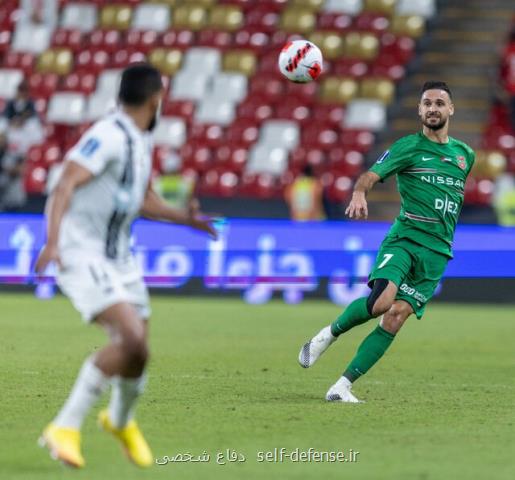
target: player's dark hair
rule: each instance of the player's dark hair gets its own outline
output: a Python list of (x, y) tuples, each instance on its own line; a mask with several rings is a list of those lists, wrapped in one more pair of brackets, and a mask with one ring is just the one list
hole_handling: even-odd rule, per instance
[(138, 63), (127, 67), (122, 73), (118, 97), (122, 104), (130, 106), (141, 106), (153, 95), (160, 91), (162, 87), (161, 73), (155, 68), (147, 63)]
[(445, 82), (441, 81), (426, 81), (422, 87), (421, 91), (421, 95), (426, 91), (435, 89), (439, 90), (443, 90), (447, 92), (449, 96), (450, 99), (452, 99), (452, 95), (450, 90), (448, 86)]

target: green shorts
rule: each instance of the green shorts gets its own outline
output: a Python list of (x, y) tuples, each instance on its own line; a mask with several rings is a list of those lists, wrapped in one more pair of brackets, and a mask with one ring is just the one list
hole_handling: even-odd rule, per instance
[(396, 236), (388, 236), (382, 243), (374, 266), (369, 276), (369, 287), (375, 279), (383, 278), (391, 281), (397, 285), (398, 289), (396, 299), (403, 300), (411, 305), (418, 319), (422, 317), (426, 304), (432, 296), (446, 268), (449, 258), (407, 239)]

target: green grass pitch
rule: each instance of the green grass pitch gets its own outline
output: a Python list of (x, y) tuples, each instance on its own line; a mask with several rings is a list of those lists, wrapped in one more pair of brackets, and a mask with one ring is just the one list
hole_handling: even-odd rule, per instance
[[(301, 344), (340, 313), (339, 307), (323, 301), (310, 301), (293, 307), (277, 301), (263, 306), (248, 306), (238, 299), (154, 297), (151, 331), (152, 354), (148, 388), (139, 405), (137, 418), (157, 458), (171, 457), (180, 452), (200, 456), (205, 450), (211, 457), (209, 463), (173, 462), (141, 471), (127, 462), (114, 440), (96, 428), (95, 419), (98, 408), (88, 417), (83, 430), (83, 451), (87, 464), (83, 471), (68, 471), (35, 445), (37, 437), (64, 400), (85, 356), (106, 341), (99, 329), (82, 325), (78, 315), (63, 296), (43, 303), (28, 295), (3, 294), (0, 323), (1, 353), (0, 478), (5, 480), (118, 479), (354, 479), (393, 480), (512, 479), (515, 468), (515, 307), (431, 304), (423, 321), (410, 320), (380, 363), (355, 385), (354, 392), (367, 403), (357, 405), (329, 404), (323, 400), (327, 389), (338, 377), (363, 337), (373, 328), (372, 321), (343, 336), (309, 371), (299, 368), (296, 358)], [(358, 451), (357, 462), (258, 462), (257, 454), (282, 447), (290, 451)], [(217, 465), (216, 454), (229, 448), (245, 456), (246, 461)]]

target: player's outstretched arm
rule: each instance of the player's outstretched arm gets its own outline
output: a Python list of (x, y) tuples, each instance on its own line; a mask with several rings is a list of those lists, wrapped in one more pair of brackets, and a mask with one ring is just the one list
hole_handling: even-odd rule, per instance
[(189, 204), (188, 209), (182, 210), (175, 209), (169, 206), (153, 189), (150, 185), (147, 189), (144, 201), (140, 213), (144, 217), (155, 220), (162, 221), (166, 221), (189, 226), (195, 229), (206, 232), (213, 238), (217, 237), (216, 231), (213, 227), (211, 218), (208, 217), (200, 212), (198, 200), (192, 199)]
[(60, 263), (58, 251), (58, 240), (60, 227), (62, 219), (69, 206), (71, 198), (75, 189), (89, 181), (93, 175), (90, 171), (73, 161), (66, 162), (61, 176), (57, 184), (49, 198), (46, 205), (47, 227), (47, 240), (38, 257), (35, 268), (37, 273), (43, 273), (50, 262), (54, 261)]
[(373, 172), (367, 171), (359, 177), (354, 187), (351, 201), (345, 211), (345, 214), (349, 216), (349, 218), (360, 219), (366, 219), (368, 216), (368, 208), (366, 198), (367, 194), (380, 179), (379, 175)]

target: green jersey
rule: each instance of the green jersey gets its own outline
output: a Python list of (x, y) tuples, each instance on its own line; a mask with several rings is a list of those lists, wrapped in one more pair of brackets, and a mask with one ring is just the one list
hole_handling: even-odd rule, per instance
[(397, 173), (397, 184), (401, 199), (400, 213), (387, 235), (399, 238), (407, 238), (432, 250), (452, 258), (451, 249), (456, 225), (463, 203), (465, 181), (474, 163), (475, 155), (472, 149), (464, 143), (450, 137), (448, 143), (440, 144), (430, 140), (420, 131), (419, 133), (400, 138), (381, 156), (370, 170), (380, 176), (382, 180)]

